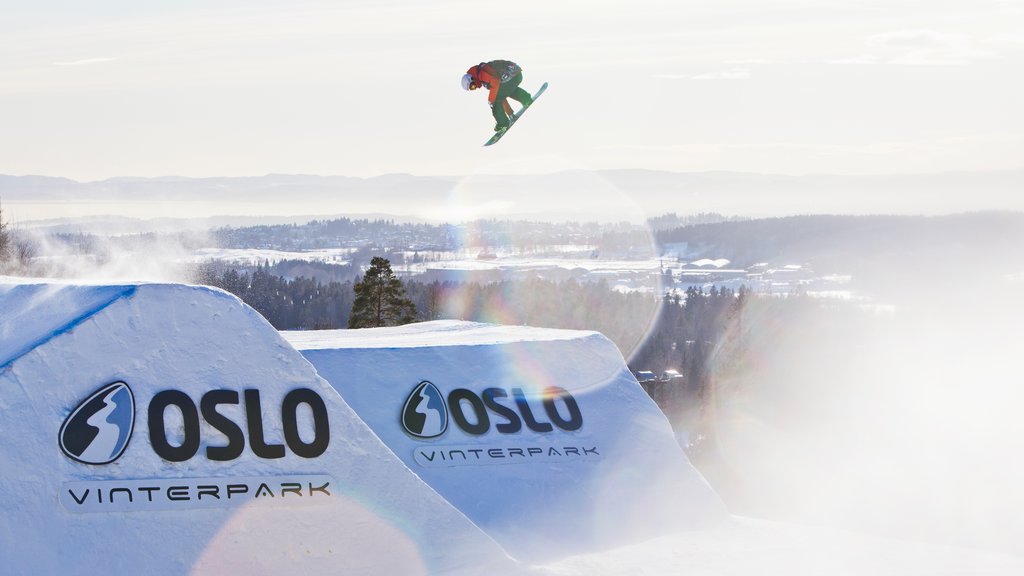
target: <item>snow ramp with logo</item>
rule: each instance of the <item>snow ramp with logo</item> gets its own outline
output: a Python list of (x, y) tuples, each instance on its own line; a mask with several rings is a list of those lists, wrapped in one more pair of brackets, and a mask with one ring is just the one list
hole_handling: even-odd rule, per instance
[(370, 427), (419, 476), (501, 544), (514, 558), (533, 563), (620, 546), (682, 530), (715, 526), (726, 516), (720, 499), (690, 463), (676, 441), (666, 418), (638, 385), (614, 344), (599, 333), (448, 321), (437, 321), (392, 328), (283, 333)]
[(257, 313), (227, 293), (199, 287), (149, 284), (101, 285), (30, 284), (10, 279), (0, 281), (0, 530), (0, 572), (12, 574), (106, 573), (115, 574), (492, 574), (520, 570), (499, 545), (410, 471), (376, 436), (314, 368)]

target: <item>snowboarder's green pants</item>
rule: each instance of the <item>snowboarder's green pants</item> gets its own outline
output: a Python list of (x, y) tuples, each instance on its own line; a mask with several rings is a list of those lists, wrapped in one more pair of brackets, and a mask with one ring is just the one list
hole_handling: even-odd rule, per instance
[(522, 73), (520, 72), (506, 82), (502, 83), (496, 96), (495, 102), (492, 105), (492, 114), (496, 121), (498, 126), (509, 126), (509, 119), (504, 108), (504, 103), (507, 98), (511, 98), (524, 106), (531, 104), (531, 95), (525, 90), (519, 87), (522, 80)]

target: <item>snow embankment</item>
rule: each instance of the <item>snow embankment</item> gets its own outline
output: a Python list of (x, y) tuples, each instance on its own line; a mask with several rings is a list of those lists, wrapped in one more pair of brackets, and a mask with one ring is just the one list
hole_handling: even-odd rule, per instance
[(0, 446), (0, 553), (6, 574), (39, 574), (88, 571), (118, 574), (338, 574), (479, 574), (481, 567), (501, 573), (516, 567), (505, 551), (403, 465), (314, 370), (264, 319), (231, 295), (210, 289), (173, 285), (98, 286), (0, 283), (0, 437), (7, 439)]
[(724, 508), (716, 494), (692, 466), (676, 442), (667, 419), (636, 382), (614, 344), (599, 333), (439, 321), (394, 328), (283, 333), (406, 465), (495, 539), (516, 559), (533, 562), (606, 549), (680, 530), (710, 527), (725, 518)]
[(108, 573), (117, 574), (522, 574), (526, 576), (642, 574), (887, 575), (1024, 574), (1024, 558), (870, 538), (845, 533), (726, 517), (718, 497), (684, 458), (660, 413), (630, 376), (616, 348), (600, 334), (447, 322), (388, 329), (280, 335), (250, 308), (226, 293), (204, 288), (159, 284), (73, 285), (0, 280), (0, 501), (0, 557), (4, 574)]

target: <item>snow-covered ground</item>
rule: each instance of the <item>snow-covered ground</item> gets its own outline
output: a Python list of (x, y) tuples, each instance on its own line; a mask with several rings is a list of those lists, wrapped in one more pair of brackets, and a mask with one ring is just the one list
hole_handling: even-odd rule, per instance
[[(83, 570), (115, 574), (336, 573), (444, 573), (477, 574), (479, 565), (503, 573), (516, 565), (493, 540), (432, 490), (395, 457), (318, 374), (263, 318), (232, 296), (216, 290), (178, 285), (139, 284), (86, 286), (0, 283), (0, 436), (11, 440), (0, 445), (0, 553), (6, 574), (53, 574)], [(93, 458), (90, 448), (98, 437), (114, 438), (105, 458)], [(114, 385), (111, 395), (96, 395)]]
[[(818, 275), (801, 265), (791, 264), (769, 267), (766, 263), (749, 269), (729, 269), (730, 260), (705, 258), (689, 261), (651, 255), (628, 257), (598, 255), (593, 246), (575, 245), (550, 245), (526, 250), (509, 247), (478, 248), (447, 251), (405, 251), (400, 253), (404, 261), (393, 261), (393, 268), (400, 277), (415, 279), (490, 282), (498, 280), (537, 277), (556, 280), (572, 278), (582, 282), (606, 281), (616, 291), (657, 293), (661, 290), (676, 290), (683, 294), (690, 286), (707, 291), (714, 287), (736, 290), (743, 286), (756, 292), (785, 295), (800, 291), (813, 297), (847, 299), (856, 297), (850, 286), (852, 279), (849, 275)], [(337, 264), (349, 263), (353, 249), (341, 248), (293, 252), (265, 249), (225, 249), (205, 248), (194, 251), (188, 262), (223, 262), (231, 264), (253, 265), (291, 260)], [(664, 281), (668, 274), (674, 279), (670, 287)]]
[(297, 252), (268, 249), (238, 249), (216, 248), (204, 248), (194, 251), (189, 262), (199, 263), (212, 261), (253, 266), (269, 262), (271, 264), (288, 260), (294, 260), (310, 262), (322, 262), (336, 264), (343, 264), (348, 262), (353, 249), (347, 248), (322, 249)]
[[(598, 333), (452, 321), (437, 321), (402, 327), (355, 330), (287, 332), (283, 334), (407, 466), (518, 559), (533, 562), (625, 543), (683, 528), (707, 527), (721, 520), (725, 508), (681, 450), (663, 413), (637, 384), (614, 344)], [(429, 415), (435, 423), (428, 434), (422, 421)], [(411, 430), (405, 423), (409, 418), (422, 422)], [(402, 413), (402, 427), (395, 417)]]
[(621, 274), (626, 273), (644, 273), (659, 272), (663, 262), (655, 258), (648, 258), (632, 260), (616, 259), (576, 258), (501, 257), (496, 256), (492, 258), (456, 259), (438, 261), (409, 266), (408, 273), (424, 273), (430, 270), (463, 271), (473, 271), (490, 270), (510, 272), (523, 271), (540, 271), (548, 269), (576, 270), (588, 273)]
[(1024, 573), (1024, 558), (1005, 554), (901, 540), (876, 538), (846, 531), (733, 517), (719, 526), (703, 530), (674, 533), (640, 543), (587, 554), (577, 555), (544, 565), (542, 574), (564, 576), (663, 576), (678, 575), (701, 576), (1007, 576)]
[[(599, 334), (448, 322), (413, 325), (399, 329), (312, 333), (282, 337), (254, 311), (226, 293), (206, 288), (157, 284), (58, 284), (0, 280), (0, 410), (0, 501), (0, 553), (6, 574), (38, 574), (87, 571), (120, 574), (460, 574), (589, 575), (682, 574), (713, 575), (1004, 575), (1024, 573), (1024, 557), (861, 535), (832, 529), (765, 522), (711, 513), (719, 501), (678, 450), (665, 422), (628, 375), (617, 352)], [(571, 442), (598, 442), (601, 460), (569, 463), (548, 452), (537, 462), (429, 467), (410, 448), (452, 449), (498, 458), (526, 458), (553, 433)], [(440, 406), (446, 399), (447, 428), (441, 425)], [(426, 381), (448, 396), (430, 396)]]

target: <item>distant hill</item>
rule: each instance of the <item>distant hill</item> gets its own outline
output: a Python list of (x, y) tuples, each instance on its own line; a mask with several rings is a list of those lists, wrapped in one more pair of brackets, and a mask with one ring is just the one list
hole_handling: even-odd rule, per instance
[[(76, 218), (57, 218), (21, 223), (20, 228), (55, 234), (95, 234), (105, 236), (152, 233), (201, 232), (227, 227), (234, 228), (261, 226), (304, 225), (312, 221), (340, 218), (344, 215), (302, 214), (285, 216), (212, 216), (200, 218), (157, 218), (145, 219), (117, 216), (88, 216)], [(421, 221), (413, 217), (396, 218), (393, 214), (347, 214), (346, 217), (370, 220), (384, 220), (399, 223), (417, 223)]]
[[(802, 176), (720, 172), (679, 173), (641, 170), (570, 171), (533, 175), (478, 175), (442, 177), (398, 174), (369, 178), (275, 174), (257, 177), (190, 178), (117, 178), (89, 183), (43, 176), (0, 176), (0, 199), (5, 205), (36, 204), (32, 219), (53, 217), (36, 215), (48, 205), (81, 206), (80, 214), (129, 215), (124, 208), (131, 205), (135, 216), (151, 204), (151, 217), (172, 216), (167, 212), (191, 210), (190, 218), (240, 214), (251, 216), (292, 216), (302, 214), (392, 214), (434, 220), (497, 218), (560, 221), (564, 220), (639, 221), (669, 212), (692, 214), (713, 212), (729, 216), (765, 217), (804, 214), (881, 214), (930, 215), (992, 210), (1024, 210), (1024, 170), (992, 172), (861, 176), (812, 175)], [(102, 209), (90, 205), (103, 202)]]
[(440, 192), (447, 190), (451, 184), (449, 180), (407, 175), (388, 175), (368, 179), (337, 176), (286, 175), (273, 174), (257, 177), (186, 178), (182, 177), (138, 178), (119, 178), (90, 182), (78, 182), (68, 179), (43, 176), (0, 176), (0, 194), (6, 200), (17, 202), (45, 202), (62, 200), (80, 202), (117, 200), (141, 202), (168, 201), (222, 201), (275, 202), (287, 198), (307, 201), (329, 198), (339, 193), (356, 194), (396, 194), (402, 197), (411, 193)]
[(808, 264), (819, 274), (851, 274), (861, 287), (876, 293), (885, 286), (900, 285), (919, 289), (930, 286), (948, 288), (1003, 280), (1009, 275), (1024, 273), (1024, 212), (979, 212), (942, 216), (842, 216), (832, 215), (798, 216), (694, 225), (658, 232), (655, 237), (663, 250), (678, 251), (690, 258), (727, 258), (737, 267), (747, 267), (760, 262)]

